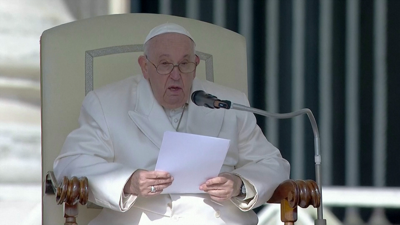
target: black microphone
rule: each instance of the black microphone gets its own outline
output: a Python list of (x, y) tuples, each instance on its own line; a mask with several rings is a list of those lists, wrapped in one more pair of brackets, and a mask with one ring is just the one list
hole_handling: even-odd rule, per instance
[(221, 100), (219, 99), (215, 96), (207, 93), (201, 90), (196, 90), (198, 91), (193, 92), (191, 96), (191, 100), (198, 106), (204, 106), (213, 109), (217, 109), (221, 108), (230, 109), (231, 105), (231, 102), (226, 100)]

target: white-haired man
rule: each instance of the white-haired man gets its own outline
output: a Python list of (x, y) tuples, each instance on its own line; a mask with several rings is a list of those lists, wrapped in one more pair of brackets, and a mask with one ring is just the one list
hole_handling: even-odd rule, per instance
[[(256, 123), (254, 115), (248, 112), (213, 110), (203, 107), (198, 107), (189, 101), (191, 93), (196, 90), (202, 90), (247, 106), (248, 102), (245, 94), (213, 83), (196, 79), (196, 68), (200, 61), (195, 52), (195, 41), (188, 31), (176, 24), (166, 23), (152, 29), (145, 40), (145, 52), (137, 59), (143, 73), (90, 92), (84, 100), (79, 120), (81, 126), (68, 136), (61, 152), (55, 161), (54, 168), (57, 177), (68, 176), (84, 176), (88, 178), (90, 191), (89, 200), (103, 207), (102, 212), (89, 224), (93, 225), (108, 224), (209, 224), (257, 224), (258, 219), (252, 209), (265, 203), (270, 197), (278, 184), (289, 177), (289, 163), (281, 157), (280, 152), (267, 141)], [(163, 190), (175, 181), (169, 172), (154, 171), (164, 132), (170, 130), (229, 139), (231, 143), (219, 175), (206, 181), (198, 188), (205, 192), (201, 194), (163, 194)]]

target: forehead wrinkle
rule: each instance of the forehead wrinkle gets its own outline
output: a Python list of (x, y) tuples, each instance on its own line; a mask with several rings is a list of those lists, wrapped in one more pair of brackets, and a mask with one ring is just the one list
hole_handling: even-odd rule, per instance
[[(190, 51), (192, 51), (191, 54), (186, 54), (188, 55), (195, 54), (195, 46), (196, 46), (193, 40), (186, 36), (181, 34), (171, 33), (166, 33), (158, 36), (156, 36), (152, 38), (146, 43), (145, 44), (145, 54), (150, 55), (148, 54), (153, 54), (158, 50), (155, 48), (159, 47), (157, 45), (165, 46), (169, 46), (171, 42), (182, 42), (182, 37), (185, 43), (187, 40), (190, 47)], [(173, 38), (176, 34), (179, 38)]]

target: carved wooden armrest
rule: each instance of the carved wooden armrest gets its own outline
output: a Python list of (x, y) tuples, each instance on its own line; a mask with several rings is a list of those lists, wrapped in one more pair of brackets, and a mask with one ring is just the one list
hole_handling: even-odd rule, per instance
[(53, 171), (49, 171), (46, 176), (46, 181), (45, 194), (56, 194), (56, 201), (59, 205), (64, 203), (64, 209), (63, 207), (65, 221), (65, 225), (77, 225), (76, 218), (78, 215), (78, 202), (82, 205), (86, 205), (88, 201), (88, 181), (86, 177), (79, 178), (75, 177), (70, 178), (64, 177), (62, 184), (58, 184), (54, 175)]
[[(279, 185), (275, 190), (272, 196), (268, 201), (268, 203), (280, 203), (281, 207), (281, 220), (286, 225), (293, 225), (297, 220), (297, 207), (307, 208), (311, 205), (315, 208), (319, 207), (321, 203), (321, 196), (320, 191), (315, 181), (311, 180), (286, 180)], [(79, 178), (75, 177), (70, 178), (64, 177), (63, 182), (58, 184), (52, 171), (49, 171), (46, 176), (45, 191), (46, 194), (55, 194), (57, 204), (64, 204), (64, 211), (65, 225), (77, 225), (76, 218), (78, 214), (78, 203), (85, 206), (88, 202), (88, 181), (86, 177)]]
[(316, 182), (312, 180), (286, 180), (279, 185), (276, 189), (272, 196), (268, 201), (268, 203), (280, 203), (281, 207), (281, 221), (286, 225), (293, 225), (297, 220), (297, 207), (306, 208), (311, 205), (315, 208), (319, 207), (321, 203), (321, 195), (320, 191)]

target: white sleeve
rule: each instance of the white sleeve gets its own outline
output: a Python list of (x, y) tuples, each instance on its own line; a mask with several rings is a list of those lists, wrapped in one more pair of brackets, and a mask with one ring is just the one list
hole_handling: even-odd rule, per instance
[(127, 211), (136, 198), (129, 197), (125, 199), (122, 195), (125, 184), (135, 170), (118, 163), (113, 162), (114, 156), (113, 144), (111, 140), (106, 120), (99, 100), (94, 92), (90, 92), (85, 98), (81, 110), (79, 118), (79, 128), (70, 133), (67, 138), (58, 157), (56, 159), (53, 166), (57, 180), (61, 180), (63, 176), (87, 177), (89, 181), (89, 201), (90, 201), (100, 206), (109, 208), (118, 211)]

